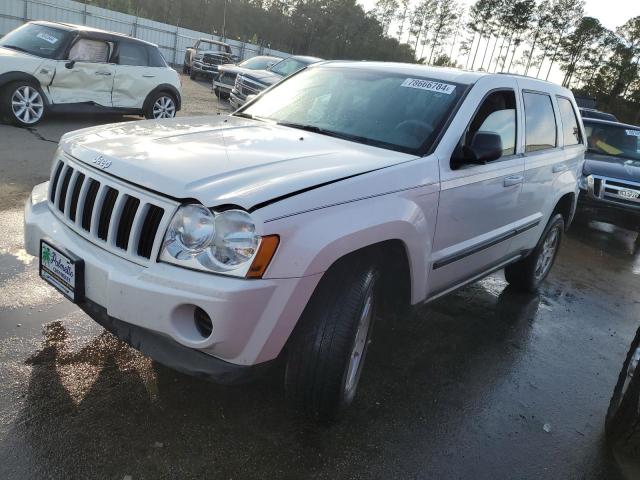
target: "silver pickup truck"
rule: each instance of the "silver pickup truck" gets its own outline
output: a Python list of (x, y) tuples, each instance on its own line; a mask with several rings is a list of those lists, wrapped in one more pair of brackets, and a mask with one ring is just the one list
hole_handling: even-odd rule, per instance
[(191, 79), (196, 79), (198, 75), (206, 76), (210, 77), (217, 72), (217, 66), (225, 64), (234, 63), (238, 61), (238, 57), (232, 53), (231, 47), (226, 43), (203, 38), (197, 41), (193, 47), (187, 48), (183, 64), (183, 73), (190, 74)]

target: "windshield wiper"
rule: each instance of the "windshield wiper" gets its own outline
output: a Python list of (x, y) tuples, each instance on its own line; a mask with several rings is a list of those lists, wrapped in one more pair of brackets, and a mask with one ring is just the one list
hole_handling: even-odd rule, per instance
[(346, 133), (335, 131), (312, 125), (294, 123), (290, 122), (277, 122), (278, 125), (299, 129), (332, 137), (333, 137), (377, 147), (404, 151), (399, 149), (397, 145), (392, 144), (382, 141), (375, 140), (370, 138)]
[(232, 115), (237, 117), (244, 118), (254, 119), (253, 115), (247, 113), (241, 112), (237, 112)]
[(27, 53), (32, 53), (27, 50), (21, 47), (14, 45), (0, 45), (1, 46), (5, 48), (13, 49), (19, 51)]

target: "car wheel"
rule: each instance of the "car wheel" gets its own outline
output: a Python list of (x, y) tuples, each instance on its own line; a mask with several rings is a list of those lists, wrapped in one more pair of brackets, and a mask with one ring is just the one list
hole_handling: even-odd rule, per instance
[(163, 119), (175, 117), (177, 111), (176, 100), (170, 93), (164, 92), (159, 92), (152, 97), (145, 110), (144, 114), (146, 119)]
[(196, 80), (197, 76), (197, 73), (191, 69), (190, 70), (190, 79), (192, 80)]
[(640, 454), (640, 335), (640, 328), (632, 343), (621, 371), (608, 408), (605, 424), (605, 430), (607, 438), (612, 446), (622, 453), (636, 456)]
[(316, 421), (327, 422), (335, 420), (354, 399), (367, 351), (373, 324), (376, 316), (378, 269), (363, 257), (349, 261), (344, 261), (331, 268), (323, 277), (302, 315), (288, 345), (285, 375), (286, 397), (297, 411)]
[(214, 93), (217, 98), (221, 98), (219, 89), (218, 88), (214, 88)]
[(554, 263), (559, 250), (564, 230), (564, 220), (561, 214), (556, 214), (551, 218), (544, 231), (537, 245), (531, 253), (526, 257), (510, 265), (505, 268), (505, 277), (509, 284), (522, 291), (533, 292), (537, 291), (541, 284), (545, 279), (549, 273)]
[(46, 106), (43, 93), (38, 87), (31, 82), (26, 81), (12, 82), (2, 90), (0, 102), (1, 102), (2, 113), (6, 120), (15, 125), (25, 127), (30, 127), (35, 125), (41, 121), (44, 117), (46, 112)]
[(227, 92), (219, 92), (219, 98), (223, 100), (228, 100), (230, 98), (230, 94)]
[(189, 73), (189, 69), (187, 65), (185, 64), (183, 64), (182, 71), (183, 74), (187, 74)]

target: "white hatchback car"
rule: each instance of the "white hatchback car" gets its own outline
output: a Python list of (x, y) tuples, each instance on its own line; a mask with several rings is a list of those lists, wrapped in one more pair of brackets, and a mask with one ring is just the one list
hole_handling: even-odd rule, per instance
[(26, 251), (40, 258), (40, 275), (116, 335), (160, 362), (183, 371), (229, 383), (250, 374), (279, 357), (286, 358), (286, 391), (293, 403), (315, 419), (332, 419), (353, 400), (379, 305), (402, 306), (430, 301), (504, 267), (507, 280), (517, 288), (535, 291), (550, 271), (563, 234), (574, 214), (578, 190), (577, 180), (585, 153), (584, 134), (571, 91), (552, 84), (523, 77), (466, 72), (413, 65), (357, 62), (326, 62), (311, 66), (275, 86), (232, 115), (95, 127), (64, 135), (54, 159), (50, 182), (36, 186), (25, 208)]
[(0, 113), (7, 121), (20, 126), (32, 126), (42, 120), (48, 111), (83, 111), (145, 115), (148, 119), (170, 118), (175, 116), (181, 105), (179, 74), (169, 66), (155, 45), (123, 35), (76, 25), (45, 22), (30, 22), (7, 34), (0, 41)]

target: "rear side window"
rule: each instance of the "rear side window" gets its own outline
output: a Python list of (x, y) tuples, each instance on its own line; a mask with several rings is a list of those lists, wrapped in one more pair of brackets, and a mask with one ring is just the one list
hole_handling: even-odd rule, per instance
[(151, 46), (147, 47), (149, 58), (149, 67), (166, 67), (168, 66), (166, 61), (159, 49)]
[(148, 66), (149, 63), (147, 49), (145, 45), (134, 44), (132, 43), (124, 42), (119, 45), (118, 62), (120, 65), (139, 66)]
[(526, 139), (525, 152), (533, 152), (553, 148), (557, 146), (557, 140), (556, 136), (557, 132), (554, 112), (550, 96), (542, 93), (524, 92), (525, 126), (525, 135)]
[(564, 143), (565, 146), (577, 145), (583, 143), (578, 121), (574, 108), (569, 99), (562, 97), (557, 97), (558, 105), (561, 117)]

